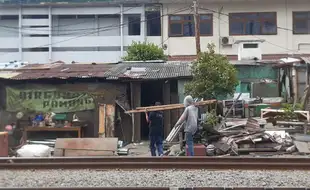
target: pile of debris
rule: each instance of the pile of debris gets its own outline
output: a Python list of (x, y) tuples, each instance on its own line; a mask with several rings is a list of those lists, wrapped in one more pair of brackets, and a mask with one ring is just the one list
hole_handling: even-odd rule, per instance
[(297, 150), (293, 140), (287, 132), (283, 131), (267, 131), (261, 128), (257, 120), (250, 118), (245, 125), (241, 125), (219, 131), (218, 131), (221, 135), (219, 139), (214, 141), (209, 141), (206, 145), (207, 155), (211, 156), (228, 154), (233, 155), (248, 154), (252, 152), (280, 152), (282, 153), (287, 152), (291, 153)]
[[(250, 117), (245, 124), (237, 125), (220, 130), (210, 129), (203, 131), (208, 131), (208, 134), (203, 134), (202, 136), (201, 131), (198, 138), (196, 136), (196, 144), (203, 144), (205, 148), (206, 156), (234, 155), (233, 156), (248, 154), (266, 154), (270, 155), (285, 154), (291, 154), (295, 152), (298, 154), (305, 154), (310, 153), (310, 135), (298, 135), (292, 136), (284, 130), (274, 131), (265, 130), (264, 128), (259, 125), (258, 121)], [(171, 156), (180, 155), (184, 155), (184, 151), (182, 152), (179, 145), (175, 145), (170, 148), (167, 154)]]

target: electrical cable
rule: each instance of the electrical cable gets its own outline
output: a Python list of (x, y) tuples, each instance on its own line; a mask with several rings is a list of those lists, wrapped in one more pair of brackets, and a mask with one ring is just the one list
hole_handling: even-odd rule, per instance
[[(249, 34), (249, 35), (254, 37), (265, 42), (280, 48), (291, 52), (299, 52), (299, 50), (295, 50), (289, 49), (285, 47), (278, 45), (267, 40), (263, 38), (258, 37), (258, 36), (251, 34)], [(223, 13), (210, 9), (206, 8), (203, 8), (199, 7), (199, 9), (209, 11), (215, 13), (222, 14), (220, 15), (228, 16), (229, 19), (231, 15)], [(277, 25), (277, 28), (289, 31), (294, 31), (291, 29), (284, 28), (282, 27), (278, 27)], [(224, 22), (229, 24), (229, 22), (213, 15), (215, 17)]]
[[(160, 15), (159, 17), (154, 17), (154, 18), (142, 20), (140, 19), (134, 20), (126, 23), (114, 25), (112, 25), (103, 29), (82, 34), (83, 35), (76, 36), (63, 40), (47, 44), (41, 45), (42, 46), (30, 47), (33, 48), (39, 48), (48, 46), (61, 43), (64, 42), (76, 39), (92, 34), (104, 31), (114, 30), (116, 28), (122, 27), (128, 25), (128, 24), (137, 22), (137, 20), (139, 20), (139, 23), (141, 23), (145, 22), (149, 20), (152, 20), (166, 16), (168, 16), (170, 14), (175, 14), (189, 9), (191, 7), (187, 6), (172, 12), (174, 13), (168, 13), (164, 15)], [(4, 55), (12, 53), (16, 53), (14, 52), (7, 52), (0, 55)]]
[[(159, 44), (156, 46), (162, 47), (166, 41), (168, 41), (170, 39), (169, 32), (168, 30), (168, 37)], [(193, 11), (193, 10), (192, 8), (191, 11), (189, 13), (190, 15)], [(186, 33), (184, 34), (189, 34), (189, 31)]]
[[(16, 27), (5, 25), (0, 25), (0, 28), (14, 29), (18, 30), (15, 32), (19, 32), (19, 29), (23, 30), (32, 31), (30, 30), (37, 31), (51, 31), (48, 29), (38, 29), (30, 28)], [(88, 20), (81, 22), (77, 23), (63, 24), (64, 25), (51, 26), (51, 28), (59, 28), (69, 26), (77, 25), (89, 22), (89, 20)], [(59, 30), (61, 29), (51, 30), (52, 31), (70, 31), (87, 30), (96, 30), (99, 28), (85, 28), (81, 29), (67, 29)], [(136, 8), (137, 7), (132, 7), (128, 9), (120, 12), (114, 14), (119, 14), (124, 13), (132, 9)]]

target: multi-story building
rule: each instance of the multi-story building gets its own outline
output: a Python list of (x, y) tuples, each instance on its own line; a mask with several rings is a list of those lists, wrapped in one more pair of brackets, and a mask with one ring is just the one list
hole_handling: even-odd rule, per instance
[[(187, 59), (191, 61), (196, 52), (192, 0), (91, 0), (84, 3), (80, 0), (2, 0), (0, 8), (0, 62), (14, 61), (47, 62), (61, 60), (68, 63), (75, 62), (118, 62), (126, 52), (126, 48), (134, 41), (149, 41), (161, 46), (165, 49), (165, 53), (173, 60)], [(207, 49), (207, 43), (215, 43), (217, 53), (226, 54), (232, 59), (251, 58), (255, 57), (259, 59), (282, 57), (293, 54), (305, 55), (310, 53), (310, 2), (306, 0), (250, 0), (199, 0), (198, 9), (200, 21), (201, 47), (203, 51)]]
[[(257, 57), (258, 58), (269, 59), (277, 58), (293, 54), (298, 55), (310, 54), (310, 1), (304, 0), (296, 0), (294, 1), (286, 0), (200, 0), (198, 9), (201, 16), (200, 24), (201, 42), (202, 51), (206, 50), (208, 42), (216, 44), (216, 52), (227, 55), (232, 59)], [(187, 10), (178, 13), (178, 15), (166, 17), (163, 23), (164, 32), (163, 33), (165, 39), (169, 37), (167, 41), (167, 54), (171, 56), (175, 59), (192, 59), (196, 52), (194, 34), (193, 10)], [(165, 4), (163, 9), (165, 14), (192, 4), (191, 1), (185, 4), (177, 3)]]
[(129, 45), (134, 41), (143, 41), (145, 40), (160, 44), (161, 27), (160, 12), (157, 7), (150, 7), (150, 0), (118, 1), (127, 3), (117, 3), (113, 1), (100, 0), (86, 1), (71, 0), (67, 3), (53, 0), (6, 0), (1, 3), (0, 12), (0, 62), (5, 62), (17, 60), (43, 63), (60, 60), (68, 63), (75, 62), (116, 62), (120, 60)]

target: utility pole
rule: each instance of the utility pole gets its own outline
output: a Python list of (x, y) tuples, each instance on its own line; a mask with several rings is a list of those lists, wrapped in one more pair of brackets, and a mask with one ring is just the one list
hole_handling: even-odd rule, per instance
[(197, 57), (201, 51), (200, 44), (200, 19), (198, 11), (198, 0), (194, 0), (193, 2), (194, 14), (195, 30), (195, 35), (196, 47), (196, 51)]

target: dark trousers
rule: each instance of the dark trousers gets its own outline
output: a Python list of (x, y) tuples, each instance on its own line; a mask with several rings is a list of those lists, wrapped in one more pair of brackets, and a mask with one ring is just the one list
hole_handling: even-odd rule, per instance
[(158, 156), (164, 155), (163, 154), (163, 140), (161, 136), (152, 136), (151, 134), (150, 139), (150, 148), (151, 154), (152, 156), (156, 156), (156, 150), (157, 148)]

